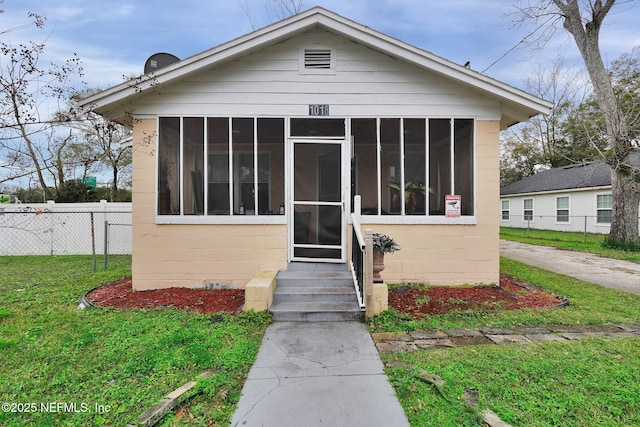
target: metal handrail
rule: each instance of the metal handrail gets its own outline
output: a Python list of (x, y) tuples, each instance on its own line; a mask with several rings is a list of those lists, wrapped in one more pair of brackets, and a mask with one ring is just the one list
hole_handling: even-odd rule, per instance
[(364, 250), (366, 245), (365, 243), (365, 239), (361, 231), (361, 226), (358, 218), (355, 213), (351, 213), (351, 219), (353, 227), (359, 246)]
[(354, 213), (351, 214), (352, 228), (352, 245), (351, 268), (359, 304), (362, 310), (365, 308), (364, 288), (365, 274), (364, 274), (366, 255), (366, 245), (365, 240), (360, 229), (361, 228), (358, 216)]

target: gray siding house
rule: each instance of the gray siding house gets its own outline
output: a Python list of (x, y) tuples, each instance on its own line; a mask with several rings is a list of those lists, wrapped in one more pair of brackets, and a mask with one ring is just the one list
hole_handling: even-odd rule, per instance
[[(611, 191), (611, 175), (609, 166), (602, 161), (590, 162), (549, 169), (502, 188), (500, 192), (501, 214), (501, 226), (505, 227), (546, 229), (550, 230), (601, 233), (609, 233), (612, 215), (613, 201)], [(640, 153), (634, 153), (630, 160), (635, 167), (640, 167)]]

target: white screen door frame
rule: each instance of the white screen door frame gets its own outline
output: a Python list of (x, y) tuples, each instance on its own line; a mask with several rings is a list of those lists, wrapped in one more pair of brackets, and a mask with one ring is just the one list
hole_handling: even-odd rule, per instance
[(346, 244), (345, 177), (345, 140), (304, 138), (291, 140), (290, 174), (288, 229), (289, 261), (295, 261), (346, 263)]

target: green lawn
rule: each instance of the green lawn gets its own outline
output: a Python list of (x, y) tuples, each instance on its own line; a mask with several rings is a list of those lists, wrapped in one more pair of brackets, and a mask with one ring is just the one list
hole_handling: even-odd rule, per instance
[[(8, 411), (0, 411), (0, 426), (40, 425), (123, 425), (135, 421), (144, 410), (157, 403), (166, 394), (212, 367), (216, 372), (213, 378), (201, 381), (197, 388), (203, 392), (189, 401), (189, 416), (209, 425), (228, 425), (244, 379), (256, 355), (265, 329), (269, 321), (266, 315), (245, 314), (238, 317), (223, 315), (204, 315), (172, 309), (141, 310), (77, 309), (78, 303), (82, 295), (93, 287), (129, 275), (129, 262), (104, 271), (93, 272), (90, 257), (76, 256), (48, 257), (0, 257), (0, 352), (2, 359), (0, 366), (0, 402), (15, 403)], [(171, 414), (165, 422), (178, 421), (180, 414)]]
[[(264, 315), (247, 314), (237, 317), (222, 315), (204, 315), (172, 309), (132, 310), (77, 309), (78, 299), (91, 288), (130, 274), (128, 267), (120, 266), (94, 273), (90, 257), (0, 257), (0, 381), (0, 402), (14, 403), (15, 412), (0, 412), (0, 426), (42, 425), (123, 425), (135, 421), (138, 415), (172, 390), (212, 367), (217, 375), (198, 384), (199, 394), (191, 398), (185, 407), (165, 417), (163, 425), (228, 425), (243, 382), (257, 352), (269, 318)], [(413, 427), (479, 425), (478, 411), (489, 408), (512, 425), (554, 426), (559, 425), (640, 425), (640, 389), (636, 382), (640, 375), (640, 338), (592, 339), (571, 342), (519, 345), (484, 346), (424, 351), (399, 355), (382, 355), (384, 361), (403, 364), (386, 370)], [(437, 316), (417, 322), (389, 312), (373, 319), (368, 326), (375, 331), (403, 331), (426, 328), (568, 324), (640, 323), (640, 296), (604, 288), (502, 258), (500, 270), (569, 298), (569, 308), (488, 313), (460, 313)], [(420, 368), (440, 376), (445, 381), (440, 390), (415, 378)], [(470, 409), (460, 401), (465, 389), (477, 389), (479, 409)]]
[(389, 331), (404, 331), (425, 328), (453, 328), (487, 326), (505, 327), (512, 326), (527, 326), (561, 324), (573, 325), (588, 324), (605, 324), (610, 322), (633, 323), (640, 323), (640, 296), (599, 286), (537, 268), (506, 258), (501, 258), (501, 272), (505, 273), (534, 284), (554, 293), (568, 298), (569, 306), (565, 308), (541, 310), (527, 309), (490, 313), (468, 312), (431, 316), (423, 320), (411, 320), (399, 315), (391, 310), (376, 317), (369, 323), (371, 329), (376, 332)]
[[(511, 344), (422, 351), (394, 356), (382, 355), (385, 362), (402, 363), (416, 368), (399, 367), (387, 368), (387, 372), (412, 426), (420, 427), (433, 426), (481, 426), (477, 412), (489, 408), (504, 421), (514, 426), (640, 426), (640, 364), (640, 338), (619, 339), (588, 339), (564, 343), (559, 342), (519, 345)], [(444, 382), (439, 393), (433, 385), (416, 380), (420, 368), (441, 377)], [(469, 409), (460, 399), (467, 389), (478, 390), (478, 411)]]
[(544, 246), (548, 246), (591, 253), (605, 257), (640, 262), (640, 251), (625, 251), (608, 248), (602, 245), (607, 235), (602, 234), (567, 232), (519, 228), (513, 228), (501, 227), (500, 232), (500, 238), (503, 239)]
[[(382, 355), (383, 361), (400, 366), (390, 367), (386, 370), (412, 426), (480, 426), (478, 413), (486, 408), (494, 411), (505, 421), (515, 426), (533, 425), (538, 426), (623, 426), (640, 425), (640, 387), (637, 380), (640, 376), (640, 338), (590, 339), (578, 341), (520, 345), (514, 344), (419, 351), (397, 355)], [(531, 309), (490, 313), (459, 313), (436, 316), (420, 321), (413, 321), (390, 311), (372, 319), (368, 326), (375, 331), (408, 331), (423, 328), (476, 328), (482, 326), (504, 327), (561, 324), (570, 325), (620, 323), (640, 324), (640, 296), (605, 288), (507, 259), (501, 259), (501, 271), (567, 297), (570, 303), (568, 308), (537, 310)], [(433, 385), (416, 379), (421, 368), (440, 377), (445, 381), (439, 392)], [(471, 409), (460, 400), (466, 389), (478, 390), (478, 410)]]

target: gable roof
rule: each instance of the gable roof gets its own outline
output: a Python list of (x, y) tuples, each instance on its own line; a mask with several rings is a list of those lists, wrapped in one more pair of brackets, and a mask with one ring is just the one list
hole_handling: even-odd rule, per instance
[[(502, 188), (500, 192), (501, 196), (510, 195), (518, 195), (534, 193), (566, 190), (605, 187), (611, 186), (611, 170), (609, 166), (602, 161), (596, 161), (587, 163), (571, 165), (542, 171)], [(634, 168), (640, 168), (640, 152), (633, 152), (630, 156), (630, 162)]]
[(547, 114), (552, 107), (552, 103), (460, 65), (381, 33), (320, 7), (315, 7), (306, 11), (220, 45), (180, 61), (154, 72), (118, 85), (88, 97), (80, 101), (80, 106), (94, 111), (110, 118), (123, 120), (125, 113), (122, 104), (164, 86), (178, 81), (188, 76), (227, 62), (274, 44), (314, 28), (322, 28), (374, 49), (385, 54), (413, 64), (419, 67), (444, 76), (499, 101), (502, 105), (502, 129), (541, 113)]

